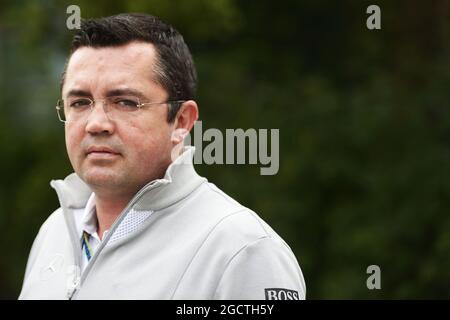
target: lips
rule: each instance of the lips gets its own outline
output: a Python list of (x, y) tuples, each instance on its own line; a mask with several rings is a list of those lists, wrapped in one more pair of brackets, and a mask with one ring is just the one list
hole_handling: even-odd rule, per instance
[(94, 157), (98, 158), (99, 157), (113, 157), (119, 155), (120, 153), (108, 147), (104, 146), (91, 146), (93, 147), (89, 147), (86, 152), (86, 156)]

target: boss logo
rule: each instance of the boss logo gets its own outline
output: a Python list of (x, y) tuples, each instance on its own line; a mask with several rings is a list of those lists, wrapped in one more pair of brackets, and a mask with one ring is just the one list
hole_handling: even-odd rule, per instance
[(297, 291), (281, 288), (266, 288), (265, 291), (265, 299), (268, 300), (299, 300), (299, 295)]

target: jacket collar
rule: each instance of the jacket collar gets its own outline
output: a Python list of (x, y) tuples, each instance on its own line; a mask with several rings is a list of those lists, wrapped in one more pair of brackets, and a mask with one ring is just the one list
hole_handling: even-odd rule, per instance
[[(201, 184), (207, 180), (196, 173), (193, 164), (193, 156), (195, 152), (195, 147), (191, 146), (185, 146), (182, 153), (178, 156), (174, 162), (169, 165), (163, 178), (154, 180), (148, 183), (138, 192), (141, 196), (133, 207), (138, 210), (151, 210), (155, 211), (167, 207), (184, 198), (197, 188)], [(61, 207), (69, 209), (80, 209), (85, 207), (92, 191), (89, 187), (76, 173), (72, 173), (63, 180), (53, 180), (49, 183), (57, 192)]]

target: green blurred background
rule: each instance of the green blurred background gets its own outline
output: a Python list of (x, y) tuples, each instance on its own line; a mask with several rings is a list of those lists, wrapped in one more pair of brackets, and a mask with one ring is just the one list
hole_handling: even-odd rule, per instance
[[(0, 298), (16, 298), (19, 294), (29, 250), (40, 226), (58, 205), (56, 194), (49, 186), (49, 181), (69, 174), (71, 169), (65, 150), (63, 125), (58, 122), (54, 107), (59, 95), (59, 77), (67, 54), (72, 33), (66, 27), (66, 7), (71, 4), (80, 5), (82, 18), (98, 17), (124, 12), (145, 12), (157, 15), (177, 28), (190, 46), (199, 74), (198, 100), (203, 128), (256, 128), (280, 128), (280, 170), (276, 176), (260, 176), (259, 165), (198, 165), (198, 171), (240, 202), (258, 212), (290, 245), (300, 262), (307, 283), (307, 298), (330, 299), (338, 298), (349, 299), (450, 298), (450, 219), (448, 215), (450, 186), (450, 1), (272, 1), (205, 0), (97, 1), (2, 1), (0, 5), (0, 129), (1, 149), (0, 170)], [(366, 27), (366, 7), (377, 3), (381, 8), (382, 30), (369, 31)], [(373, 263), (381, 267), (381, 290), (368, 290), (366, 268)]]

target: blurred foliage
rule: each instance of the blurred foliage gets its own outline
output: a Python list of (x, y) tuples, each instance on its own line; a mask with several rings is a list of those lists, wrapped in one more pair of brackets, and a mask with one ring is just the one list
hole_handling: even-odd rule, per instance
[[(0, 211), (0, 298), (16, 298), (19, 294), (29, 250), (41, 224), (58, 205), (55, 193), (47, 184), (52, 179), (61, 178), (72, 171), (65, 151), (63, 126), (57, 121), (54, 105), (59, 96), (59, 78), (67, 54), (72, 33), (66, 29), (66, 7), (71, 4), (80, 5), (83, 18), (105, 16), (122, 12), (145, 12), (157, 15), (180, 30), (193, 52), (199, 75), (198, 100), (204, 128), (280, 128), (280, 170), (276, 176), (259, 176), (259, 165), (197, 165), (199, 172), (243, 204), (255, 210), (288, 242), (298, 258), (306, 280), (308, 298), (450, 298), (450, 220), (448, 216), (450, 185), (450, 121), (448, 104), (450, 100), (450, 2), (446, 0), (424, 1), (376, 1), (382, 12), (382, 30), (369, 31), (366, 27), (368, 1), (297, 1), (177, 0), (127, 1), (4, 1), (0, 3), (0, 123), (1, 158)], [(380, 265), (382, 273), (382, 290), (366, 289), (366, 267), (372, 264)]]

